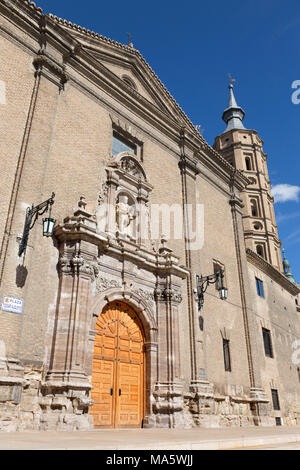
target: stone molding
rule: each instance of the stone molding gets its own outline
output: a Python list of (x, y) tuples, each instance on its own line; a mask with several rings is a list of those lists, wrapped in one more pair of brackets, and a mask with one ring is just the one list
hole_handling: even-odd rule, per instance
[(176, 289), (164, 288), (156, 288), (154, 292), (154, 297), (156, 301), (164, 302), (168, 302), (170, 301), (178, 304), (182, 302), (182, 296), (180, 292), (175, 290)]
[(42, 14), (43, 10), (41, 9), (43, 8), (37, 7), (36, 3), (29, 0), (17, 0), (17, 2), (21, 5), (25, 5), (29, 10), (33, 10), (35, 13)]
[(95, 333), (95, 325), (99, 315), (107, 304), (114, 301), (122, 301), (129, 304), (139, 314), (141, 322), (144, 328), (146, 342), (151, 350), (152, 346), (157, 351), (157, 335), (158, 327), (154, 312), (154, 306), (150, 305), (140, 294), (137, 294), (134, 290), (122, 288), (112, 288), (97, 294), (93, 300), (90, 309), (93, 313), (90, 325), (90, 333), (93, 337)]
[(61, 89), (63, 89), (65, 84), (68, 80), (67, 74), (65, 72), (65, 68), (63, 65), (59, 65), (45, 55), (41, 54), (36, 56), (33, 61), (34, 66), (36, 71), (36, 74), (40, 76), (44, 76), (50, 80), (54, 83)]
[(62, 274), (66, 274), (75, 275), (73, 274), (81, 275), (85, 275), (90, 278), (95, 279), (99, 271), (98, 265), (95, 260), (87, 260), (83, 257), (74, 252), (73, 257), (69, 258), (65, 253), (59, 257), (58, 266), (59, 272)]
[(20, 377), (12, 376), (0, 376), (0, 384), (3, 385), (20, 385), (24, 387), (28, 382), (26, 379)]
[(181, 171), (181, 172), (186, 174), (190, 176), (194, 179), (196, 179), (197, 173), (198, 175), (200, 171), (198, 167), (198, 163), (196, 159), (194, 157), (193, 159), (186, 155), (182, 155), (178, 164)]

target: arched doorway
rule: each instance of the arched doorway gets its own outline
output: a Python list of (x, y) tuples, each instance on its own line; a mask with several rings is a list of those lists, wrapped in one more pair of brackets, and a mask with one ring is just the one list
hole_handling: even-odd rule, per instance
[(126, 427), (141, 427), (144, 414), (145, 392), (145, 381), (144, 376), (145, 370), (144, 335), (142, 326), (134, 310), (124, 302), (115, 301), (106, 305), (96, 323), (96, 329), (97, 333), (95, 337), (92, 376), (92, 384), (93, 388), (91, 394), (94, 404), (90, 409), (90, 414), (94, 416), (94, 428), (107, 427), (113, 428)]

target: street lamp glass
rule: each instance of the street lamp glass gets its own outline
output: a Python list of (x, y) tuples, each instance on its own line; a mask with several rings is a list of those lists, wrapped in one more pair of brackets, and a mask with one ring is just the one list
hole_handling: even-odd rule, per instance
[(228, 289), (224, 287), (221, 287), (219, 291), (220, 299), (225, 300), (227, 300), (228, 294)]
[(51, 218), (48, 217), (48, 218), (43, 219), (43, 235), (47, 237), (51, 237), (53, 234), (56, 221), (55, 219)]

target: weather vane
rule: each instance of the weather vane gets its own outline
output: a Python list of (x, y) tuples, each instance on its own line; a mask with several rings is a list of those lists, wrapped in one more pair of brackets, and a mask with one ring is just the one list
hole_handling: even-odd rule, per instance
[(228, 74), (228, 78), (229, 82), (233, 83), (236, 82), (236, 79), (232, 78), (231, 74), (229, 72)]

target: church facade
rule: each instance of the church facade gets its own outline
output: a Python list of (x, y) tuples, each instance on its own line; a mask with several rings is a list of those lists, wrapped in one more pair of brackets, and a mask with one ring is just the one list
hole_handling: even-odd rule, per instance
[[(0, 281), (0, 430), (68, 430), (129, 427), (264, 426), (300, 424), (300, 364), (297, 353), (300, 344), (299, 291), (286, 259), (282, 260), (265, 153), (258, 133), (243, 126), (244, 111), (237, 105), (231, 85), (229, 105), (222, 115), (227, 129), (209, 146), (138, 51), (52, 15), (46, 15), (29, 0), (0, 0), (0, 29), (2, 48), (0, 57), (1, 114)], [(49, 228), (55, 218), (54, 232)]]

